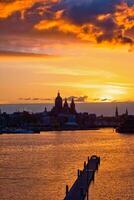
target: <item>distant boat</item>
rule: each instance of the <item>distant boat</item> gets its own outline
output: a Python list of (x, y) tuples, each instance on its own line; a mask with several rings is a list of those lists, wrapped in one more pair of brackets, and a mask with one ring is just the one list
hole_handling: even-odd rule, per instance
[(37, 130), (23, 129), (19, 128), (21, 129), (13, 129), (8, 128), (0, 130), (1, 135), (2, 134), (6, 133), (7, 134), (34, 134), (39, 133), (41, 132)]
[(133, 129), (131, 128), (122, 127), (118, 127), (116, 130), (116, 132), (121, 133), (130, 134), (134, 134), (134, 127)]
[(134, 117), (132, 116), (127, 117), (119, 126), (119, 127), (116, 128), (116, 132), (121, 133), (130, 134), (134, 134)]

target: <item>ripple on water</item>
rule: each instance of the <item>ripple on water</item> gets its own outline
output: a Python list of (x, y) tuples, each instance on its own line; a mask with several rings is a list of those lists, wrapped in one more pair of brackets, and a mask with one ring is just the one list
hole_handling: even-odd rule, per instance
[(134, 199), (134, 192), (133, 188), (134, 182), (134, 136), (122, 135), (114, 133), (112, 129), (102, 129), (97, 131), (53, 132), (42, 133), (37, 135), (0, 135), (0, 188), (2, 200), (44, 200), (59, 200), (63, 199), (65, 192), (65, 187), (66, 183), (71, 186), (77, 175), (77, 169), (83, 167), (83, 161), (89, 156), (96, 154), (101, 157), (101, 164), (94, 183), (89, 190), (90, 200), (130, 200)]

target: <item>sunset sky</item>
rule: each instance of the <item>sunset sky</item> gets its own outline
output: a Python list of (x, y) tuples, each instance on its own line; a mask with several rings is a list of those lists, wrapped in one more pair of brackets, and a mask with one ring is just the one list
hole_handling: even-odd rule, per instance
[(36, 103), (51, 102), (59, 89), (63, 97), (68, 97), (75, 96), (78, 102), (97, 102), (134, 101), (134, 0), (43, 0), (0, 0), (0, 103)]

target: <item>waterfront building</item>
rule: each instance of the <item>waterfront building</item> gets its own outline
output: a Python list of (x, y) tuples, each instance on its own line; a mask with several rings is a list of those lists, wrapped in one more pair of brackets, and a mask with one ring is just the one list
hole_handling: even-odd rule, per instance
[(74, 100), (73, 97), (70, 105), (70, 111), (72, 114), (76, 114), (75, 103), (74, 104)]
[(63, 100), (59, 92), (58, 91), (57, 97), (55, 99), (55, 104), (51, 111), (52, 114), (54, 114), (58, 115), (62, 113), (62, 114), (66, 114), (70, 115), (68, 114), (74, 114), (74, 116), (77, 112), (76, 111), (74, 99), (72, 97), (72, 100), (69, 107), (67, 100), (67, 99), (66, 97), (63, 103)]
[(69, 107), (67, 100), (67, 98), (65, 98), (65, 101), (63, 107), (63, 112), (67, 114), (67, 112), (68, 114), (70, 110)]
[(62, 97), (61, 97), (59, 92), (58, 91), (57, 97), (55, 99), (55, 111), (60, 113), (62, 110), (62, 106), (63, 102)]

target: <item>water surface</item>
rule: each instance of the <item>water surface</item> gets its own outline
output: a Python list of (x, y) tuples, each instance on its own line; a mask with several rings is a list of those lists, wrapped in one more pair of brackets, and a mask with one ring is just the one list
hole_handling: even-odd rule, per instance
[(92, 185), (89, 192), (90, 200), (130, 200), (134, 199), (134, 135), (123, 135), (114, 133), (112, 129), (102, 129), (97, 131), (53, 132), (48, 132), (35, 135), (0, 135), (0, 197), (3, 200), (61, 200), (64, 198), (65, 190), (65, 185), (68, 184), (71, 186), (75, 179), (77, 174), (77, 169), (83, 169), (83, 161), (89, 156), (96, 154), (101, 157), (101, 164), (98, 172), (96, 175), (95, 181)]

